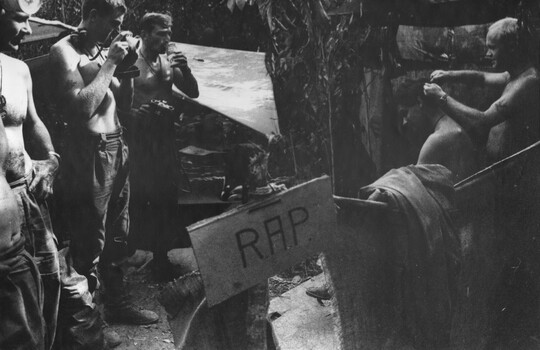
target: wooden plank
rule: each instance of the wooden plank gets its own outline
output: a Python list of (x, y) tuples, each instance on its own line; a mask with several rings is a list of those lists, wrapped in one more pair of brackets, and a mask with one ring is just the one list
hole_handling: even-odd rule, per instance
[(317, 286), (322, 286), (326, 280), (324, 274), (322, 273), (292, 289), (280, 296), (272, 299), (268, 311), (268, 317), (271, 321), (274, 339), (278, 349), (285, 350), (291, 350), (306, 349), (317, 350), (338, 349), (338, 340), (334, 328), (333, 314), (334, 310), (330, 302), (325, 302), (324, 305), (319, 304), (315, 299), (306, 295), (306, 289)]
[(323, 250), (331, 238), (336, 226), (335, 210), (332, 195), (330, 178), (326, 176), (277, 194), (261, 201), (236, 208), (219, 216), (193, 225), (188, 228), (197, 261), (203, 278), (208, 304), (212, 306), (258, 283), (265, 281), (269, 277)]

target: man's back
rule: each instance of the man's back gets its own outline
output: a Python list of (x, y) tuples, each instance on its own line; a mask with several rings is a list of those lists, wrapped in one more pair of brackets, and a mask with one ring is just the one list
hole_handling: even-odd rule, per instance
[(420, 152), (417, 164), (439, 164), (444, 166), (454, 173), (454, 180), (457, 182), (471, 175), (478, 170), (479, 165), (478, 163), (476, 150), (472, 142), (469, 137), (459, 125), (448, 116), (443, 116), (436, 125), (434, 131), (428, 138), (423, 145)]

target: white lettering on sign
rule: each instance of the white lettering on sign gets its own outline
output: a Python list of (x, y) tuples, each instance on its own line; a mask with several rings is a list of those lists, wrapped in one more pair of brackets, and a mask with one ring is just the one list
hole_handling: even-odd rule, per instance
[(236, 208), (217, 217), (206, 220), (193, 225), (188, 228), (196, 257), (203, 280), (208, 304), (214, 305), (292, 266), (321, 251), (330, 244), (336, 220), (330, 181), (329, 177), (323, 177), (273, 195), (264, 200)]

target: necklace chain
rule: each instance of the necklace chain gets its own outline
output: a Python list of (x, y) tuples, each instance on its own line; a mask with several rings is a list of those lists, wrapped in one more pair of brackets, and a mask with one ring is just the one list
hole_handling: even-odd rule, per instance
[(158, 57), (159, 69), (157, 72), (152, 66), (152, 65), (147, 59), (141, 50), (140, 52), (139, 52), (143, 59), (145, 63), (150, 69), (154, 76), (158, 77), (158, 79), (161, 75), (160, 73), (162, 69), (162, 67), (161, 58), (159, 54)]

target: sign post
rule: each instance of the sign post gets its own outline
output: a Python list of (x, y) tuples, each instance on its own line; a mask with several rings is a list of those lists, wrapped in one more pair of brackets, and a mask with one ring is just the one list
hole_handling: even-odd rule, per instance
[(205, 288), (206, 297), (209, 306), (215, 305), (310, 257), (322, 251), (330, 243), (336, 227), (336, 217), (330, 178), (325, 176), (276, 194), (261, 201), (236, 208), (221, 215), (192, 225), (188, 229)]

